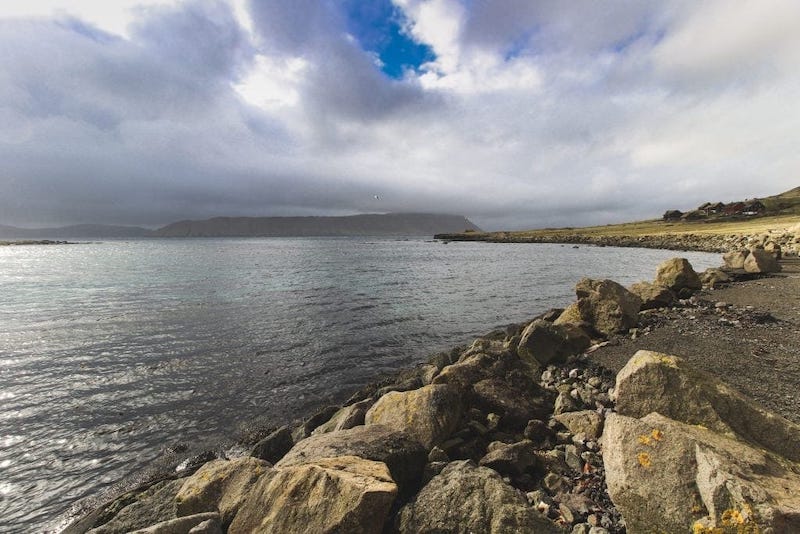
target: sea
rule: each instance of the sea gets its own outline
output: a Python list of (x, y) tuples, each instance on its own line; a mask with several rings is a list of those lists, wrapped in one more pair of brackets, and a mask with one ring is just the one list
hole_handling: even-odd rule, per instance
[(422, 237), (350, 237), (346, 238), (263, 238), (110, 240), (66, 245), (0, 247), (0, 532), (57, 532), (85, 498), (96, 496), (141, 473), (168, 454), (183, 450), (186, 454), (234, 442), (249, 421), (289, 422), (333, 402), (341, 402), (359, 387), (507, 324), (525, 321), (552, 307), (562, 307), (574, 300), (574, 284), (582, 277), (609, 278), (624, 284), (653, 279), (658, 263), (677, 255), (688, 258), (697, 271), (722, 264), (718, 254), (625, 248), (541, 244), (445, 243)]

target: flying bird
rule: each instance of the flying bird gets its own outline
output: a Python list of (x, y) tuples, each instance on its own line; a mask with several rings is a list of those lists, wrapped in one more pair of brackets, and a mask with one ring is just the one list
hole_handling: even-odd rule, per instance
[(374, 195), (374, 199), (376, 200), (380, 200), (380, 197), (378, 195)]

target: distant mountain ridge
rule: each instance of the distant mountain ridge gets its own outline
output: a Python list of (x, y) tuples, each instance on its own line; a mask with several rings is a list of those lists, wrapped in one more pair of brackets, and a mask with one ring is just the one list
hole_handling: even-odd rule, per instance
[(90, 224), (83, 224), (60, 227), (44, 228), (22, 228), (11, 226), (0, 225), (0, 238), (9, 239), (35, 239), (114, 238), (148, 237), (152, 234), (151, 230), (142, 227)]
[(153, 232), (155, 237), (312, 237), (370, 235), (427, 235), (431, 236), (437, 233), (452, 231), (482, 231), (464, 216), (439, 214), (411, 213), (371, 214), (332, 217), (326, 216), (286, 217), (220, 217), (204, 220), (188, 220), (170, 224)]
[(84, 239), (166, 237), (294, 237), (376, 235), (425, 235), (432, 236), (437, 233), (482, 231), (465, 217), (456, 215), (413, 213), (394, 214), (372, 214), (336, 217), (315, 216), (303, 217), (220, 217), (203, 220), (189, 220), (172, 223), (156, 230), (132, 226), (86, 224), (46, 228), (24, 228), (0, 225), (0, 239)]

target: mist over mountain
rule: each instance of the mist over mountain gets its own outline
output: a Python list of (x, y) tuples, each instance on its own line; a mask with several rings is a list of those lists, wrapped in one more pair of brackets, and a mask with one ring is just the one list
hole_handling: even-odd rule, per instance
[(255, 236), (270, 237), (380, 235), (431, 235), (450, 231), (481, 230), (464, 216), (453, 215), (414, 213), (401, 213), (399, 214), (370, 214), (335, 217), (221, 217), (204, 220), (175, 222), (157, 230), (152, 234), (158, 237), (240, 237)]
[(220, 217), (204, 220), (190, 220), (175, 222), (155, 230), (133, 226), (89, 224), (44, 228), (23, 228), (0, 224), (0, 239), (77, 239), (110, 238), (177, 237), (278, 237), (384, 235), (433, 235), (437, 233), (462, 232), (466, 230), (482, 231), (465, 216), (421, 213), (399, 213), (395, 214), (370, 214), (334, 217), (318, 216), (290, 217)]
[(94, 224), (82, 224), (61, 227), (43, 228), (23, 228), (0, 225), (0, 238), (9, 239), (66, 239), (115, 238), (133, 238), (150, 236), (153, 231), (142, 227)]

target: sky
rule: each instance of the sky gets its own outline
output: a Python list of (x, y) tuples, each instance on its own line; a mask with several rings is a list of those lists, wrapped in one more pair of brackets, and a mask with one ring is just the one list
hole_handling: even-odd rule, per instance
[(800, 2), (794, 0), (315, 0), (30, 0), (0, 3), (0, 224), (38, 226), (95, 223), (159, 226), (176, 220), (228, 216), (332, 215), (392, 212), (438, 212), (465, 215), (486, 230), (601, 224), (660, 216), (667, 209), (688, 209), (707, 201), (729, 201), (778, 193), (800, 185)]

